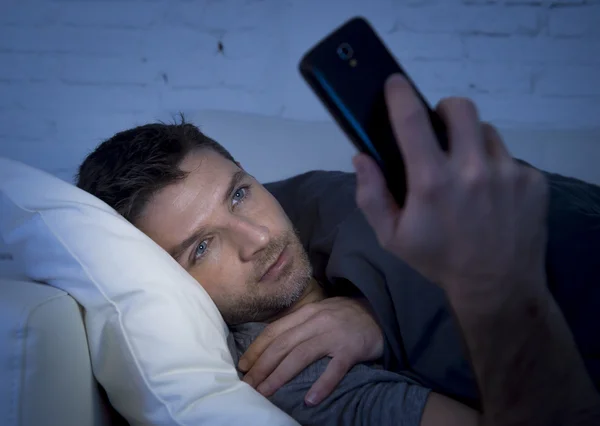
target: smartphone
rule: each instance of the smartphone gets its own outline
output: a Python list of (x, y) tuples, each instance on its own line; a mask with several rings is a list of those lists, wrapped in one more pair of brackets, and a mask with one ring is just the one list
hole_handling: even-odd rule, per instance
[(404, 205), (407, 189), (404, 162), (389, 121), (387, 107), (384, 94), (384, 83), (391, 74), (400, 73), (406, 77), (427, 109), (432, 126), (442, 149), (447, 150), (448, 146), (445, 125), (438, 115), (432, 110), (414, 84), (367, 21), (361, 17), (355, 17), (338, 27), (304, 55), (299, 64), (300, 73), (358, 150), (369, 155), (379, 166), (386, 180), (389, 190), (400, 207)]

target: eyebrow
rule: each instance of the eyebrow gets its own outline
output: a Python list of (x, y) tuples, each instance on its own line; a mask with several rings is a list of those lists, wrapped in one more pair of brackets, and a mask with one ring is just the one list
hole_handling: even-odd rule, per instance
[[(195, 241), (198, 240), (205, 231), (205, 227), (201, 227), (190, 236), (183, 241), (172, 248), (168, 252), (174, 259), (180, 262), (180, 258)], [(248, 174), (243, 170), (238, 170), (232, 175), (228, 186), (225, 192), (222, 200), (222, 204), (228, 203), (232, 194), (240, 183)]]
[(237, 170), (232, 176), (227, 190), (224, 195), (222, 202), (224, 204), (228, 202), (231, 196), (241, 182), (248, 174), (243, 170)]

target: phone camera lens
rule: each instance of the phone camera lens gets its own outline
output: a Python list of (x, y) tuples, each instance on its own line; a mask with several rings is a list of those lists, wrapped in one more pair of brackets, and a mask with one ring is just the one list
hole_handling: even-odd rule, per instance
[(343, 43), (341, 44), (340, 44), (337, 50), (337, 53), (339, 57), (343, 60), (348, 60), (352, 58), (354, 53), (352, 47), (347, 43)]

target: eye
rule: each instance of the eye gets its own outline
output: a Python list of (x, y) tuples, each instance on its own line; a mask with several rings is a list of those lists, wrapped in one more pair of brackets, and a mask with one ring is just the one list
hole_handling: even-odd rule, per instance
[(247, 197), (249, 190), (249, 186), (244, 186), (239, 188), (234, 192), (232, 196), (232, 200), (233, 206), (234, 206), (241, 202)]
[(196, 261), (200, 259), (205, 255), (208, 250), (208, 246), (209, 242), (208, 240), (204, 240), (199, 244), (198, 244), (193, 254), (193, 260)]

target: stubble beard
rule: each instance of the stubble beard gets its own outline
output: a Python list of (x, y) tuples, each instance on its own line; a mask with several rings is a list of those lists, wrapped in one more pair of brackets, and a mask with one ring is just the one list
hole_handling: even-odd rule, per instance
[[(222, 314), (227, 324), (231, 326), (251, 322), (263, 322), (294, 305), (302, 297), (312, 278), (312, 268), (307, 254), (295, 232), (291, 231), (288, 234), (276, 240), (266, 249), (260, 260), (256, 262), (254, 272), (246, 285), (247, 293), (231, 304), (230, 308)], [(266, 268), (272, 263), (286, 246), (292, 250), (292, 260), (287, 271), (283, 272), (277, 283), (263, 283), (259, 281)], [(264, 292), (265, 286), (273, 286), (273, 290), (269, 293)]]

